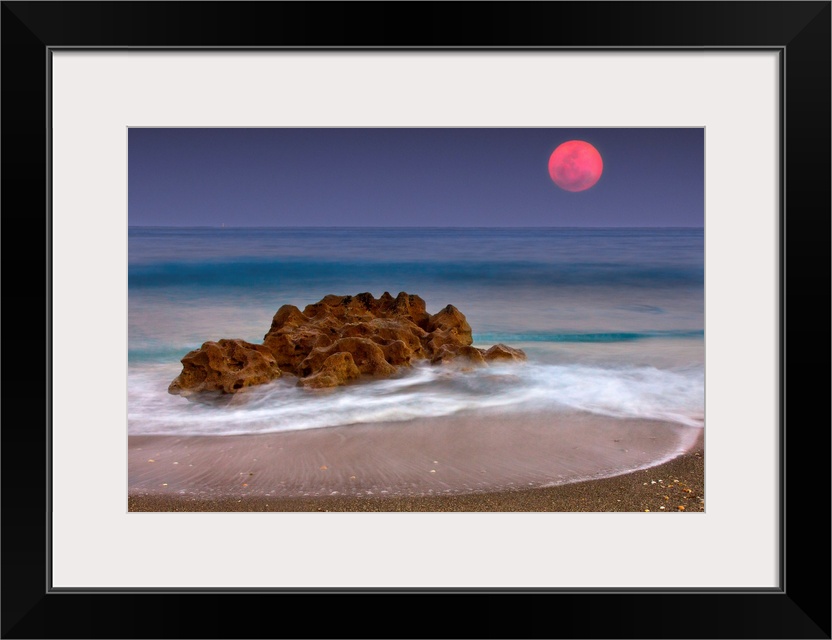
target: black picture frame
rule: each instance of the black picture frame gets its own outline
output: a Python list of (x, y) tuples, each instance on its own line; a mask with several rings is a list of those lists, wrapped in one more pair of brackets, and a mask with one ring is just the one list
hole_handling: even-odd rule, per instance
[[(830, 638), (830, 431), (829, 426), (830, 210), (830, 2), (373, 2), (2, 2), (2, 295), (3, 299), (2, 472), (2, 638), (326, 637)], [(49, 97), (51, 51), (67, 48), (361, 48), (461, 48), (469, 50), (551, 48), (744, 50), (765, 48), (780, 52), (782, 86), (781, 107), (780, 331), (781, 519), (780, 587), (775, 589), (579, 590), (264, 590), (155, 591), (151, 590), (55, 592), (49, 577), (50, 505), (50, 389), (61, 382), (50, 378), (50, 198)], [(685, 563), (683, 549), (678, 557), (654, 560)], [(749, 489), (738, 482), (736, 500)]]

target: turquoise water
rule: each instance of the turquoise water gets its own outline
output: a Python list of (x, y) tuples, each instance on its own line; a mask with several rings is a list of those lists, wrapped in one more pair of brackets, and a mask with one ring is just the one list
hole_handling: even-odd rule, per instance
[[(704, 421), (704, 234), (702, 229), (559, 229), (295, 228), (291, 229), (133, 228), (129, 231), (129, 430), (131, 434), (227, 434), (256, 433), (453, 415), (460, 412), (585, 411), (605, 416), (657, 418), (695, 427)], [(396, 378), (341, 388), (322, 394), (294, 387), (289, 377), (225, 400), (221, 405), (196, 403), (167, 393), (167, 385), (181, 371), (180, 358), (205, 341), (233, 337), (261, 343), (276, 310), (285, 303), (303, 307), (329, 294), (350, 295), (368, 291), (378, 298), (383, 292), (420, 294), (432, 314), (451, 303), (467, 315), (477, 347), (501, 342), (525, 349), (530, 359), (525, 365), (485, 369), (454, 377), (440, 367), (415, 367)]]

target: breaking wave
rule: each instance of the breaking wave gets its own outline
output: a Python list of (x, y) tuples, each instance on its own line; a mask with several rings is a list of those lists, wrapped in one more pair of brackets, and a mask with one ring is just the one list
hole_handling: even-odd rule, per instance
[(515, 413), (530, 411), (563, 412), (581, 411), (616, 418), (638, 418), (668, 421), (691, 427), (703, 427), (704, 403), (704, 372), (701, 364), (674, 370), (633, 366), (610, 368), (571, 364), (524, 363), (482, 368), (460, 373), (446, 367), (417, 366), (392, 379), (377, 380), (326, 390), (310, 390), (295, 386), (295, 378), (288, 375), (269, 384), (251, 388), (234, 395), (214, 395), (196, 402), (166, 393), (167, 386), (181, 369), (178, 365), (146, 365), (130, 367), (128, 424), (130, 435), (240, 435), (441, 417), (470, 412)]

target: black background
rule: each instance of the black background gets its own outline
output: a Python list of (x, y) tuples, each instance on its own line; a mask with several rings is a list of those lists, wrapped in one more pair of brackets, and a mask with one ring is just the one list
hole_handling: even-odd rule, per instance
[[(627, 638), (830, 638), (830, 201), (830, 2), (373, 2), (2, 2), (2, 194), (2, 474), (2, 638), (368, 638), (372, 637)], [(781, 589), (749, 591), (471, 591), (216, 592), (54, 592), (48, 584), (48, 382), (59, 385), (49, 374), (49, 223), (47, 126), (48, 48), (73, 47), (474, 47), (538, 47), (703, 48), (768, 47), (780, 49), (786, 83), (782, 98), (785, 188), (781, 220), (781, 471), (783, 548)], [(654, 558), (645, 561), (685, 563), (683, 549), (677, 558)]]

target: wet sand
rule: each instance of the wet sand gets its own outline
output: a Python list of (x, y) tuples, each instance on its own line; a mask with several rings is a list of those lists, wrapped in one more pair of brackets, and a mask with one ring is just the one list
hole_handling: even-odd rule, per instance
[(130, 436), (128, 511), (232, 511), (519, 512), (704, 511), (704, 446), (702, 430), (658, 421), (606, 419), (584, 413), (566, 416), (530, 415), (511, 420), (473, 416), (418, 422), (365, 425), (248, 436)]

